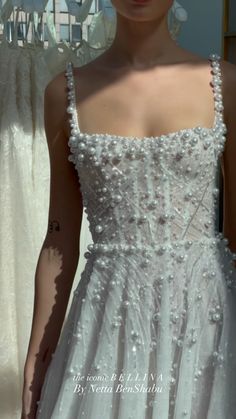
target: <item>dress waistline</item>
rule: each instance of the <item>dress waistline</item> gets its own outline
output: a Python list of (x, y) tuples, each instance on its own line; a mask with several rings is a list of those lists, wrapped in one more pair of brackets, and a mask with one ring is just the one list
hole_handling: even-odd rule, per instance
[(202, 247), (210, 247), (215, 248), (215, 246), (221, 242), (227, 247), (228, 239), (224, 237), (222, 233), (219, 233), (218, 235), (210, 237), (202, 237), (198, 239), (190, 240), (183, 239), (169, 242), (167, 241), (160, 243), (153, 244), (148, 244), (138, 243), (132, 242), (131, 244), (127, 243), (92, 243), (87, 246), (88, 251), (92, 253), (99, 253), (106, 254), (120, 252), (130, 253), (143, 252), (143, 254), (153, 252), (162, 255), (167, 252), (180, 249), (188, 249), (195, 244), (198, 244)]

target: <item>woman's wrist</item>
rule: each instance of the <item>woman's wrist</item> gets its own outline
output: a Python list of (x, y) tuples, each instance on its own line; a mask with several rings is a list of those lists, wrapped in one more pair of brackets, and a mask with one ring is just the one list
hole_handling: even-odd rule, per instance
[(23, 375), (24, 377), (24, 381), (25, 385), (40, 386), (44, 378), (47, 369), (47, 365), (41, 365), (40, 367), (38, 366), (36, 361), (35, 360), (27, 359), (25, 363)]

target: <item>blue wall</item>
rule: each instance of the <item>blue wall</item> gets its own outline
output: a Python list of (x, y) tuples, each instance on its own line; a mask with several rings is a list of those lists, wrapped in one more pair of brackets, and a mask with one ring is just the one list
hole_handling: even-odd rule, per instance
[(188, 20), (183, 24), (178, 42), (181, 46), (205, 57), (208, 57), (211, 52), (215, 52), (222, 55), (223, 8), (224, 10), (223, 0), (179, 0), (180, 4), (188, 11)]

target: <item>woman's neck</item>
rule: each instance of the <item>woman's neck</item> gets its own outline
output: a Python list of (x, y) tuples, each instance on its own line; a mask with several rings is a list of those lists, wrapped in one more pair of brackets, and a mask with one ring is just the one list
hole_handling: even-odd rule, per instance
[(168, 62), (168, 56), (170, 60), (177, 52), (181, 50), (171, 36), (168, 28), (167, 17), (160, 21), (153, 21), (141, 22), (129, 20), (117, 13), (117, 21), (116, 32), (114, 40), (106, 55), (115, 67), (138, 69), (144, 69), (155, 64)]

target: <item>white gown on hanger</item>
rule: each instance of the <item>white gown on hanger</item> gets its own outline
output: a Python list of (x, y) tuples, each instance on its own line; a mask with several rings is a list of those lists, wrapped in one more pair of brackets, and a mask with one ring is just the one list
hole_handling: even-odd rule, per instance
[(222, 77), (219, 57), (211, 54), (209, 67), (213, 70), (212, 83), (215, 102), (215, 120), (213, 128), (195, 127), (155, 137), (125, 137), (107, 134), (88, 134), (80, 132), (76, 106), (72, 63), (68, 64), (67, 73), (70, 105), (67, 110), (71, 114), (70, 159), (74, 164), (78, 174), (93, 241), (85, 254), (87, 262), (74, 295), (72, 304), (57, 347), (46, 375), (38, 408), (37, 419), (235, 419), (236, 411), (236, 271), (234, 266), (235, 254), (229, 249), (227, 239), (217, 232), (216, 221), (218, 198), (217, 171), (226, 140), (221, 89)]

